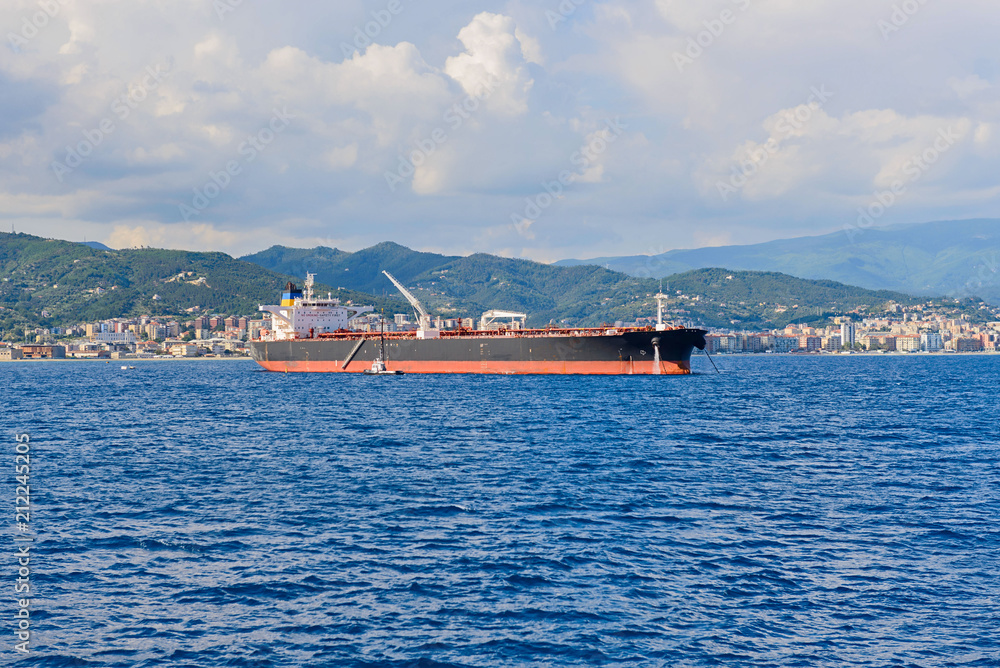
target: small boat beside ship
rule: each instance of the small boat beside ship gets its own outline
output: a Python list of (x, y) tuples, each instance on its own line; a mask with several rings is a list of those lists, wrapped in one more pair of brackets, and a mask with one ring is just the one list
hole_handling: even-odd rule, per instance
[(389, 370), (387, 366), (388, 359), (386, 354), (385, 343), (384, 314), (380, 322), (381, 327), (380, 334), (380, 350), (379, 355), (372, 363), (371, 368), (362, 372), (364, 375), (403, 375), (404, 371), (394, 370)]
[(382, 359), (376, 359), (372, 364), (371, 368), (367, 369), (362, 372), (365, 375), (403, 375), (404, 371), (394, 370), (389, 370)]
[[(706, 347), (705, 330), (664, 325), (662, 315), (664, 295), (658, 294), (658, 324), (654, 327), (627, 327), (524, 329), (525, 314), (488, 312), (477, 329), (442, 330), (431, 328), (431, 317), (416, 298), (390, 274), (383, 272), (415, 309), (419, 322), (417, 331), (376, 333), (357, 331), (356, 321), (375, 310), (369, 306), (344, 305), (329, 295), (325, 300), (313, 294), (314, 275), (307, 276), (304, 292), (289, 282), (283, 293), (280, 305), (260, 306), (260, 311), (269, 314), (272, 326), (249, 344), (251, 357), (270, 372), (302, 372), (363, 373), (374, 375), (405, 373), (665, 375), (691, 374), (690, 360), (693, 350)], [(511, 327), (489, 328), (489, 320), (494, 317), (511, 317)]]

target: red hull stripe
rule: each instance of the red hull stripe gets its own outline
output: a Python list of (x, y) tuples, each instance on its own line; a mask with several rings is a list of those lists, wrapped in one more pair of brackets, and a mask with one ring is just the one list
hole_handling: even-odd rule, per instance
[[(455, 373), (466, 374), (541, 374), (566, 375), (656, 375), (655, 364), (652, 360), (634, 361), (465, 361), (396, 361), (390, 360), (387, 367), (391, 370), (399, 370), (408, 373), (439, 374)], [(347, 369), (342, 369), (340, 361), (257, 361), (261, 366), (272, 372), (302, 372), (359, 373), (371, 368), (371, 362), (358, 361), (352, 362)], [(665, 375), (690, 375), (690, 364), (685, 362), (661, 361), (659, 373)]]

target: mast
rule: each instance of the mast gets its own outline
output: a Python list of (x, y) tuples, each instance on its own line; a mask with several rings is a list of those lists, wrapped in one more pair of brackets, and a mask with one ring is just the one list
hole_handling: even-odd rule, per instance
[(663, 300), (669, 300), (669, 296), (662, 292), (662, 285), (661, 290), (655, 297), (657, 299), (658, 305), (657, 320), (656, 331), (664, 331), (667, 327), (663, 322)]
[(384, 308), (380, 320), (380, 354), (381, 360), (384, 365), (386, 361), (385, 348), (385, 331), (384, 312)]

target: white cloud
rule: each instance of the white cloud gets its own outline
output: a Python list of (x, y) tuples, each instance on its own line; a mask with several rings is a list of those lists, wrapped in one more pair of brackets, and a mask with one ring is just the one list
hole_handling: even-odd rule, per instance
[[(489, 107), (510, 115), (524, 114), (528, 110), (527, 96), (534, 83), (527, 73), (522, 45), (516, 34), (516, 26), (510, 17), (483, 12), (474, 17), (473, 21), (459, 32), (458, 38), (466, 48), (466, 52), (447, 59), (445, 73), (460, 83), (468, 95), (479, 95), (485, 88), (497, 88), (489, 97)], [(537, 58), (537, 44), (531, 44), (529, 48)]]
[(991, 84), (975, 74), (963, 78), (953, 77), (948, 80), (948, 84), (956, 93), (960, 98), (965, 99), (973, 96), (977, 93), (989, 90), (992, 86)]
[(153, 222), (145, 222), (140, 224), (116, 225), (104, 243), (113, 248), (130, 248), (143, 246), (180, 249), (201, 247), (216, 248), (237, 246), (240, 236), (238, 232), (220, 230), (209, 224), (180, 224), (167, 226)]
[(358, 156), (358, 146), (355, 142), (343, 147), (336, 147), (328, 151), (325, 155), (327, 164), (331, 169), (338, 170), (346, 169), (353, 166), (357, 162)]
[(137, 147), (131, 154), (131, 160), (136, 163), (141, 164), (153, 164), (173, 161), (184, 156), (185, 152), (180, 146), (175, 143), (167, 143), (148, 149), (142, 146)]
[(59, 55), (69, 55), (78, 54), (81, 50), (81, 44), (92, 43), (96, 35), (92, 26), (88, 23), (78, 18), (75, 18), (68, 21), (68, 25), (70, 33), (70, 37), (69, 41), (62, 45), (59, 50)]
[(542, 49), (540, 41), (535, 38), (530, 36), (519, 28), (515, 29), (515, 37), (520, 44), (522, 53), (524, 58), (527, 62), (535, 63), (540, 65), (544, 64)]
[(365, 113), (378, 142), (384, 146), (397, 139), (407, 123), (437, 113), (449, 98), (447, 83), (442, 76), (426, 63), (415, 46), (404, 42), (393, 47), (373, 45), (363, 54), (356, 52), (353, 57), (341, 63), (325, 62), (294, 47), (284, 47), (271, 52), (258, 71), (260, 83), (271, 95), (282, 99), (301, 112), (322, 118), (332, 108), (348, 106)]
[[(603, 0), (582, 5), (553, 29), (544, 15), (548, 6), (516, 0), (482, 3), (471, 9), (436, 3), (404, 8), (366, 49), (345, 58), (339, 46), (372, 19), (370, 3), (238, 7), (223, 20), (202, 0), (167, 3), (97, 0), (69, 3), (19, 52), (0, 51), (0, 82), (6, 101), (0, 116), (0, 216), (21, 228), (109, 238), (113, 234), (225, 249), (264, 245), (280, 238), (337, 240), (358, 245), (389, 239), (442, 249), (529, 252), (538, 257), (639, 252), (726, 238), (741, 242), (839, 229), (856, 205), (895, 177), (944, 127), (955, 126), (962, 138), (909, 191), (884, 222), (999, 214), (993, 175), (1000, 166), (1000, 101), (994, 40), (1000, 21), (992, 0), (929, 3), (887, 42), (876, 25), (892, 7), (860, 0), (706, 0)], [(241, 169), (224, 191), (191, 222), (180, 219), (177, 206), (232, 160)], [(565, 169), (576, 175), (559, 199), (519, 234), (510, 217)], [(744, 157), (770, 146), (768, 163), (726, 202), (715, 187)], [(123, 119), (111, 107), (156, 65), (169, 67), (169, 76)], [(51, 168), (107, 118), (115, 128), (60, 182)], [(619, 141), (583, 166), (572, 157), (616, 116), (629, 126)], [(294, 116), (288, 127), (249, 159), (240, 147), (263, 131), (277, 108)], [(384, 178), (435, 136), (442, 137), (392, 192)], [(682, 72), (671, 55), (712, 27), (718, 32)], [(16, 27), (37, 5), (20, 1), (0, 6), (2, 24)], [(447, 114), (488, 81), (496, 88), (461, 116)], [(836, 94), (820, 108), (807, 107), (809, 89), (823, 84)], [(811, 110), (809, 121), (791, 129), (781, 121), (805, 107)], [(716, 22), (726, 9), (736, 18), (719, 31)]]
[[(908, 117), (891, 110), (867, 110), (834, 117), (816, 105), (779, 110), (762, 124), (766, 137), (743, 142), (731, 153), (707, 157), (699, 171), (700, 186), (702, 194), (738, 207), (740, 202), (783, 201), (801, 192), (822, 193), (847, 201), (854, 197), (869, 198), (874, 190), (891, 188), (894, 183), (907, 183), (911, 200), (915, 193), (935, 187), (935, 182), (948, 176), (953, 165), (974, 148), (969, 140), (972, 124), (968, 118), (927, 116)], [(912, 175), (918, 166), (921, 172), (916, 179)]]

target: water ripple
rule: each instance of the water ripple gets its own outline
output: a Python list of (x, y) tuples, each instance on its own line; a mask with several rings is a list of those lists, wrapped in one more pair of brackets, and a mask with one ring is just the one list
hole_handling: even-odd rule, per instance
[(998, 455), (1000, 359), (992, 357), (805, 358), (760, 356), (720, 358), (721, 376), (700, 371), (689, 378), (399, 377), (390, 386), (358, 377), (256, 373), (253, 363), (138, 363), (134, 373), (95, 363), (0, 364), (8, 428), (32, 432), (32, 486), (38, 535), (33, 655), (10, 661), (17, 666), (335, 666), (361, 667), (578, 666), (1000, 666), (1000, 459)]

